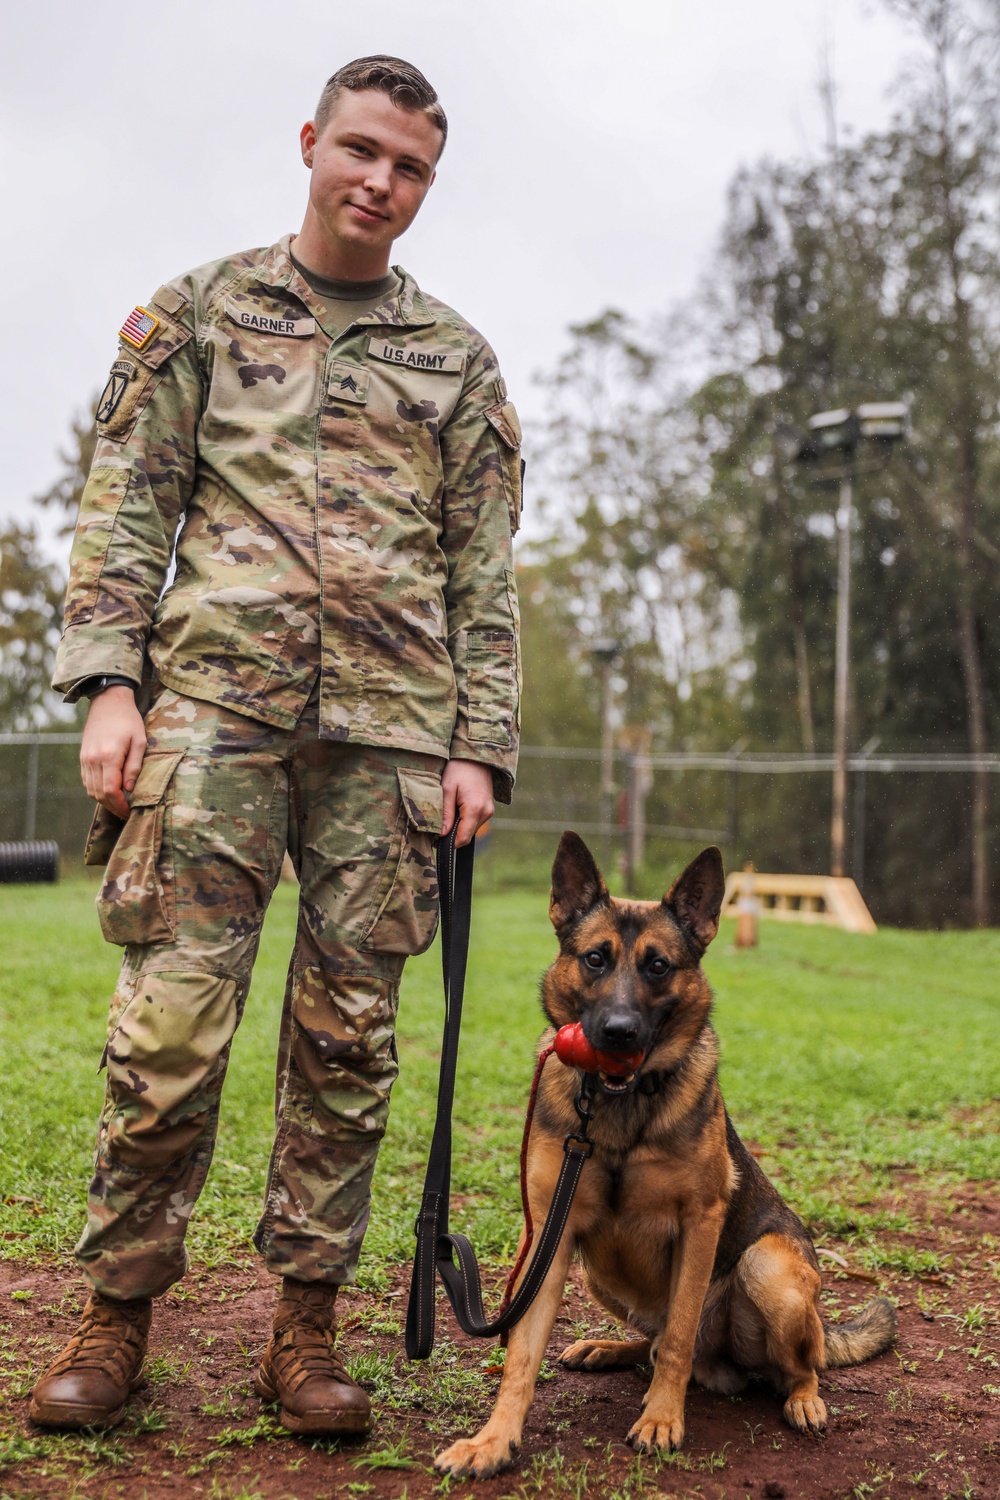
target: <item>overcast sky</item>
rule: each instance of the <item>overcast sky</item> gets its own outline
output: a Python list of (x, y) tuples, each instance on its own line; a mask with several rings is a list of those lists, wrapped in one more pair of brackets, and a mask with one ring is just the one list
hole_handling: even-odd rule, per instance
[(271, 242), (300, 223), (307, 186), (296, 137), (330, 71), (359, 54), (391, 51), (417, 63), (438, 89), (451, 126), (437, 183), (394, 258), (481, 329), (496, 347), (513, 398), (526, 417), (539, 410), (531, 373), (554, 364), (568, 327), (611, 304), (639, 315), (673, 305), (693, 288), (711, 256), (733, 172), (763, 155), (803, 155), (821, 147), (825, 129), (816, 91), (824, 38), (831, 49), (842, 120), (862, 132), (888, 120), (887, 87), (909, 43), (899, 24), (872, 0), (509, 0), (502, 8), (472, 0), (174, 0), (158, 4), (119, 0), (45, 0), (4, 8), (0, 118), (3, 202), (7, 211), (0, 290), (3, 329), (1, 517), (30, 515), (30, 497), (53, 482), (70, 420), (104, 384), (124, 315), (170, 276), (226, 253)]

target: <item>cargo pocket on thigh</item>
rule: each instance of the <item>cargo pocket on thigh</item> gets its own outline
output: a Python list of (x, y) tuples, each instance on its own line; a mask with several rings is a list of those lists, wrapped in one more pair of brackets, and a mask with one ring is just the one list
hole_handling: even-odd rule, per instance
[(410, 956), (423, 952), (432, 942), (438, 923), (438, 889), (434, 850), (443, 825), (443, 795), (439, 773), (397, 768), (401, 802), (401, 810), (386, 867), (388, 871), (360, 939), (360, 946), (380, 953)]
[(170, 783), (184, 752), (146, 753), (130, 801), (130, 813), (108, 862), (105, 880), (96, 903), (105, 940), (117, 945), (170, 942), (175, 932), (173, 878), (169, 860), (162, 857), (162, 851), (166, 798)]

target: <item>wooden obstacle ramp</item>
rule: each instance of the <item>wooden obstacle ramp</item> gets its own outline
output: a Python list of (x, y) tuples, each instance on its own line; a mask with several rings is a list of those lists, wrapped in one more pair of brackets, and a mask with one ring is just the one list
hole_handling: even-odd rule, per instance
[(842, 877), (735, 871), (728, 874), (722, 912), (722, 917), (736, 917), (742, 904), (753, 901), (759, 918), (833, 926), (851, 932), (874, 933), (877, 927), (853, 878)]

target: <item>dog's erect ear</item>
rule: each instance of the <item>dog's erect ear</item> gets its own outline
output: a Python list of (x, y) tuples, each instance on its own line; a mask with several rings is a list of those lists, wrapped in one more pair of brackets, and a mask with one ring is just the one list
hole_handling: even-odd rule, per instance
[(725, 879), (721, 851), (712, 845), (693, 860), (672, 885), (663, 898), (663, 905), (671, 912), (678, 924), (701, 955), (718, 932), (719, 918), (725, 891)]
[(550, 919), (560, 939), (578, 920), (596, 905), (609, 903), (609, 892), (591, 853), (577, 833), (568, 830), (562, 836), (552, 869), (552, 885), (549, 910)]

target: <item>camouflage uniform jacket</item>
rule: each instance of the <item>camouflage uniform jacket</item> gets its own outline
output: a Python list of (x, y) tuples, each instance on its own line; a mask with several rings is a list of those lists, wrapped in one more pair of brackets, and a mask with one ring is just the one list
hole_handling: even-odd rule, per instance
[[(165, 686), (278, 727), (292, 728), (320, 674), (320, 734), (326, 738), (470, 759), (492, 766), (497, 798), (509, 802), (517, 748), (519, 660), (511, 541), (520, 513), (520, 430), (494, 355), (481, 336), (448, 307), (423, 293), (403, 270), (401, 289), (334, 338), (325, 330), (326, 307), (294, 269), (287, 237), (274, 246), (216, 262), (171, 282), (129, 318), (97, 415), (98, 442), (78, 521), (54, 684), (71, 702), (84, 678), (110, 672), (141, 680), (146, 654)], [(164, 590), (175, 542), (177, 572)]]

